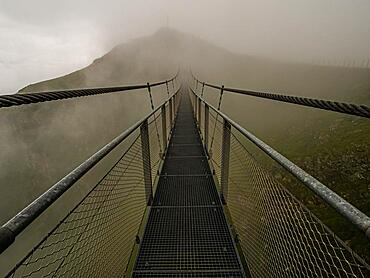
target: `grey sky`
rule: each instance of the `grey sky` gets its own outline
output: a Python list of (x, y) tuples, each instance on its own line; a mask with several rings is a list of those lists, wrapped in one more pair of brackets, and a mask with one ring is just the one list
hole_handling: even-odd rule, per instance
[(167, 24), (167, 16), (170, 27), (195, 34), (219, 45), (237, 52), (283, 59), (331, 64), (354, 63), (358, 66), (364, 65), (370, 57), (370, 0), (264, 0), (233, 0), (199, 0), (195, 1), (183, 0), (130, 1), (118, 0), (67, 0), (61, 1), (39, 0), (0, 0), (0, 93), (11, 93), (30, 83), (64, 74), (87, 65), (95, 58), (110, 50), (115, 44), (148, 34)]

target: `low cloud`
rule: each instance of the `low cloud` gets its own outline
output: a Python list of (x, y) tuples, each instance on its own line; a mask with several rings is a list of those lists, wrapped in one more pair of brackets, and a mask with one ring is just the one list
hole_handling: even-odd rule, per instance
[(128, 1), (116, 0), (106, 1), (68, 0), (60, 2), (43, 0), (27, 1), (0, 0), (0, 94), (13, 92), (30, 83), (62, 75), (85, 66), (118, 44), (153, 32), (163, 26), (167, 26), (194, 34), (236, 52), (278, 59), (322, 64), (358, 66), (363, 67), (368, 65), (370, 57), (370, 2), (365, 0), (351, 1), (340, 0), (302, 1), (288, 0), (283, 2), (271, 0), (266, 1), (246, 0), (225, 1), (227, 0), (181, 1), (160, 0), (156, 1)]

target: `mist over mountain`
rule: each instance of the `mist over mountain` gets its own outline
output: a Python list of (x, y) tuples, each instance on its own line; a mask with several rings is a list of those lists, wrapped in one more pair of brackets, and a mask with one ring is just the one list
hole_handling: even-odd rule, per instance
[[(324, 66), (289, 62), (289, 63), (241, 54), (233, 53), (195, 36), (168, 28), (162, 28), (151, 36), (139, 38), (116, 46), (109, 52), (103, 56), (94, 60), (91, 65), (64, 76), (29, 85), (19, 91), (24, 92), (33, 92), (51, 90), (120, 85), (130, 83), (137, 83), (150, 82), (167, 78), (176, 72), (179, 67), (184, 70), (192, 69), (202, 79), (219, 84), (223, 83), (228, 86), (238, 86), (251, 89), (276, 91), (296, 95), (304, 95), (310, 97), (330, 97), (335, 96), (337, 100), (349, 101), (354, 100), (369, 102), (369, 96), (363, 96), (362, 90), (370, 89), (370, 69)], [(354, 88), (356, 92), (352, 92)]]
[[(21, 89), (20, 93), (67, 89), (139, 84), (169, 79), (180, 69), (184, 77), (191, 70), (201, 80), (231, 87), (277, 92), (288, 94), (364, 104), (370, 104), (370, 69), (338, 67), (298, 63), (291, 63), (231, 52), (193, 35), (166, 28), (162, 28), (152, 35), (140, 38), (118, 45), (105, 55), (96, 59), (87, 67), (61, 77), (32, 84)], [(0, 200), (1, 220), (2, 224), (94, 152), (150, 111), (148, 95), (146, 89), (137, 92), (119, 93), (38, 104), (1, 110), (0, 115), (2, 151), (0, 155), (0, 183), (2, 187), (2, 196)], [(368, 183), (370, 185), (370, 147), (368, 143), (370, 127), (367, 121), (360, 118), (272, 101), (225, 93), (221, 109), (246, 128), (268, 143), (365, 212), (370, 212)], [(365, 243), (354, 229), (342, 229), (346, 224), (335, 215), (327, 212), (327, 208), (314, 197), (299, 189), (298, 193), (305, 204), (322, 218), (328, 225), (355, 249)], [(156, 106), (166, 98), (165, 87), (152, 89)], [(207, 88), (204, 97), (215, 105), (218, 101), (219, 91)], [(17, 191), (17, 199), (11, 203), (3, 201), (13, 196)]]

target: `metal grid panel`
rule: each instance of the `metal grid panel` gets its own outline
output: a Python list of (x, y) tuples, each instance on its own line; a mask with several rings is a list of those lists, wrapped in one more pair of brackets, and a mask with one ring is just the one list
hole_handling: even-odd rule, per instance
[(176, 134), (177, 135), (172, 136), (170, 143), (171, 144), (175, 145), (176, 144), (200, 144), (201, 142), (200, 138), (198, 137), (193, 136), (189, 136), (185, 135), (186, 136), (180, 136)]
[(162, 176), (159, 181), (158, 190), (154, 200), (154, 206), (189, 206), (220, 205), (220, 203), (217, 191), (214, 185), (212, 176), (166, 176)]
[[(173, 277), (174, 278), (227, 278), (236, 278), (243, 277), (243, 275), (239, 272), (232, 271), (226, 272), (216, 271), (218, 272), (192, 272), (190, 273), (176, 272), (160, 273), (160, 277), (169, 278)], [(150, 278), (159, 277), (159, 273), (136, 273), (132, 276), (138, 278)]]
[(174, 129), (174, 133), (178, 136), (197, 136), (198, 134), (197, 130), (193, 128), (181, 128), (175, 127)]
[(232, 241), (223, 212), (222, 207), (175, 207), (169, 208), (155, 207), (151, 211), (144, 238), (141, 244), (140, 253), (137, 262), (135, 271), (146, 270), (159, 270), (163, 271), (170, 270), (237, 270), (240, 268), (237, 256), (233, 247)]
[(203, 157), (190, 157), (186, 158), (182, 157), (170, 157), (166, 158), (162, 172), (162, 175), (202, 175), (209, 174), (210, 172), (207, 160), (207, 158)]
[(253, 277), (370, 277), (370, 273), (364, 262), (347, 247), (295, 198), (282, 186), (278, 183), (276, 179), (255, 160), (235, 135), (235, 129), (231, 141), (228, 205), (234, 225), (239, 235), (241, 245), (251, 273)]
[(186, 124), (180, 124), (176, 123), (175, 128), (178, 130), (192, 130), (197, 127), (196, 126), (195, 124), (190, 125)]
[(10, 277), (117, 277), (123, 274), (126, 268), (139, 226), (141, 222), (146, 205), (143, 175), (141, 145), (140, 137), (137, 137), (133, 144), (117, 163), (101, 181), (58, 225), (16, 268)]
[(192, 114), (190, 113), (184, 114), (186, 113), (181, 113), (181, 118), (180, 118), (176, 121), (175, 128), (180, 129), (193, 129), (197, 127), (196, 123), (194, 122), (188, 122), (193, 120)]
[(200, 144), (192, 144), (194, 145), (189, 144), (181, 145), (182, 144), (177, 144), (169, 149), (167, 155), (171, 157), (181, 156), (185, 157), (186, 156), (205, 156), (203, 148), (204, 147)]

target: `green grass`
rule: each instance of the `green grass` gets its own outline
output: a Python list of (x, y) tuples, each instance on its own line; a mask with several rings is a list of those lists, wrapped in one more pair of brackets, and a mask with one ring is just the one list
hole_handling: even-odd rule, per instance
[[(370, 134), (370, 125), (367, 119), (337, 115), (334, 117), (321, 118), (306, 122), (303, 126), (289, 127), (271, 141), (272, 145), (287, 157), (366, 214), (370, 215), (370, 146), (369, 142)], [(277, 178), (323, 222), (338, 236), (357, 253), (368, 262), (370, 262), (370, 251), (369, 242), (363, 234), (355, 227), (306, 188), (297, 182), (292, 176), (276, 174)]]

